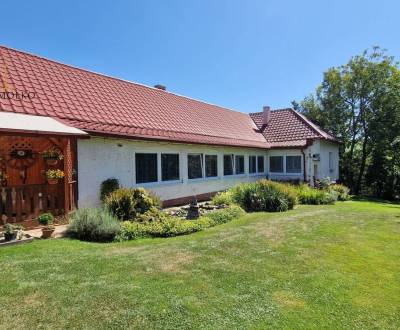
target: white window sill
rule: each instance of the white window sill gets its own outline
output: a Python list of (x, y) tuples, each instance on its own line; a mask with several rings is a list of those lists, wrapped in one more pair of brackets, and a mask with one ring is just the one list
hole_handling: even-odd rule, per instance
[(183, 182), (183, 180), (172, 180), (170, 181), (160, 181), (156, 182), (140, 183), (134, 185), (137, 187), (141, 187), (148, 188), (162, 186), (175, 185), (184, 183)]
[(249, 176), (252, 177), (261, 177), (266, 176), (266, 173), (249, 173)]
[(221, 178), (217, 176), (218, 177), (207, 177), (191, 179), (188, 179), (188, 183), (202, 182), (205, 181), (220, 180)]
[(278, 172), (272, 172), (268, 173), (271, 175), (286, 176), (297, 175), (301, 175), (304, 173), (300, 172), (298, 173), (294, 173)]
[(235, 174), (231, 175), (224, 175), (223, 178), (226, 179), (235, 179), (240, 178), (247, 177), (247, 174)]

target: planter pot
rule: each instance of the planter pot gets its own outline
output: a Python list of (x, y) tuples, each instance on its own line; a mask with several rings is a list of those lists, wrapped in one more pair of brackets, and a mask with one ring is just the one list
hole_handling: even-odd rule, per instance
[(53, 185), (57, 184), (59, 180), (57, 179), (50, 179), (48, 178), (47, 180), (48, 184)]
[(49, 158), (45, 159), (45, 160), (47, 164), (47, 165), (54, 166), (58, 164), (58, 159), (52, 158)]
[(53, 227), (43, 227), (42, 230), (42, 234), (41, 238), (48, 239), (46, 238), (50, 238), (55, 230), (55, 228)]
[(5, 241), (9, 241), (14, 240), (17, 238), (18, 232), (19, 231), (15, 231), (11, 233), (4, 233), (4, 235)]

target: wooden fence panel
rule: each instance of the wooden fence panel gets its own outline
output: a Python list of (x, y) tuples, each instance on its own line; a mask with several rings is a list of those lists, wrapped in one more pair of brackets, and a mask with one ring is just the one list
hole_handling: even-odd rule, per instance
[(38, 217), (41, 213), (50, 212), (56, 215), (64, 214), (64, 183), (59, 184), (50, 186), (46, 184), (27, 185), (0, 187), (0, 223), (17, 222), (27, 221)]

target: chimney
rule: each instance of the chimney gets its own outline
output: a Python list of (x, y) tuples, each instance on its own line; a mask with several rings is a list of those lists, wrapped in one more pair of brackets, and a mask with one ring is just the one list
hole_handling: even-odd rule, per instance
[(262, 123), (263, 125), (267, 125), (269, 123), (270, 119), (270, 107), (268, 106), (263, 106)]
[(164, 90), (165, 91), (166, 90), (166, 86), (160, 84), (156, 84), (155, 86), (154, 84), (154, 88), (161, 89), (159, 90)]

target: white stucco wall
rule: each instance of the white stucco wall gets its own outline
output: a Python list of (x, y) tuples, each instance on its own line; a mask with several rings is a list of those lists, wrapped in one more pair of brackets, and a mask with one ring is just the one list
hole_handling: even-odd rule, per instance
[[(320, 140), (320, 167), (319, 178), (325, 178), (329, 177), (333, 181), (337, 181), (339, 178), (339, 148), (338, 144), (336, 144)], [(329, 155), (330, 151), (332, 154), (332, 168), (330, 168), (329, 161)]]
[[(162, 200), (166, 200), (224, 190), (241, 182), (247, 182), (254, 181), (267, 176), (272, 180), (303, 179), (304, 161), (301, 161), (302, 169), (301, 173), (286, 173), (285, 158), (284, 156), (284, 173), (270, 173), (269, 168), (269, 157), (277, 155), (282, 156), (303, 155), (300, 149), (279, 149), (269, 150), (246, 148), (237, 148), (168, 143), (162, 142), (137, 141), (96, 137), (86, 140), (78, 140), (78, 172), (79, 206), (95, 206), (99, 204), (99, 192), (101, 182), (112, 177), (117, 178), (123, 187), (133, 187), (140, 186), (150, 190), (157, 194)], [(180, 180), (172, 182), (162, 182), (141, 184), (135, 185), (135, 152), (176, 153), (180, 154)], [(339, 175), (339, 149), (337, 144), (317, 140), (304, 151), (306, 158), (306, 167), (307, 181), (312, 183), (314, 174), (314, 164), (318, 169), (317, 179), (329, 177), (333, 180), (337, 180)], [(194, 153), (213, 154), (218, 156), (218, 177), (188, 180), (187, 171), (187, 153)], [(245, 155), (245, 174), (228, 176), (223, 176), (223, 154)], [(263, 156), (265, 171), (260, 174), (249, 174), (249, 155)], [(329, 167), (329, 151), (333, 156), (333, 171)], [(320, 153), (320, 161), (315, 161), (312, 156)], [(159, 179), (161, 176), (161, 164), (158, 160)]]
[[(274, 180), (278, 180), (297, 179), (304, 180), (304, 164), (303, 157), (305, 156), (306, 181), (313, 184), (314, 175), (316, 179), (330, 178), (332, 182), (339, 180), (339, 146), (338, 144), (316, 139), (313, 143), (304, 150), (304, 156), (303, 155), (300, 149), (279, 149), (269, 150), (267, 153), (267, 158), (268, 160), (267, 165), (268, 177)], [(293, 155), (302, 156), (302, 169), (301, 173), (294, 174), (292, 173), (286, 173), (286, 156), (291, 156)], [(269, 167), (269, 156), (284, 156), (284, 173), (271, 173)], [(332, 168), (330, 168), (329, 159), (329, 153), (332, 153)], [(314, 156), (319, 155), (319, 160)], [(317, 173), (313, 172), (317, 168)]]
[[(162, 200), (166, 200), (224, 190), (240, 182), (254, 181), (261, 178), (265, 178), (268, 164), (266, 157), (268, 151), (260, 149), (220, 147), (140, 141), (92, 137), (91, 139), (78, 141), (78, 172), (79, 206), (94, 206), (99, 204), (99, 191), (101, 182), (111, 177), (117, 178), (122, 186), (127, 187), (141, 186), (156, 193)], [(135, 185), (135, 152), (159, 152), (180, 153), (180, 172), (181, 180), (173, 182), (160, 182)], [(187, 153), (218, 154), (218, 178), (197, 179), (189, 180), (187, 174)], [(223, 176), (223, 154), (245, 155), (245, 175)], [(248, 174), (248, 155), (264, 156), (265, 169), (264, 174)], [(162, 168), (159, 161), (159, 172)]]
[[(339, 146), (338, 144), (325, 141), (321, 140), (315, 140), (311, 146), (309, 146), (305, 152), (306, 156), (307, 181), (313, 184), (313, 176), (317, 179), (323, 179), (328, 177), (333, 181), (337, 181), (339, 178)], [(330, 168), (329, 159), (329, 155), (330, 151), (332, 154), (332, 168)], [(312, 155), (319, 155), (319, 160), (316, 160)], [(317, 169), (317, 172), (314, 171)]]

